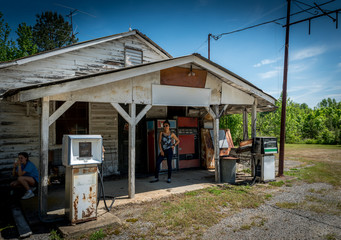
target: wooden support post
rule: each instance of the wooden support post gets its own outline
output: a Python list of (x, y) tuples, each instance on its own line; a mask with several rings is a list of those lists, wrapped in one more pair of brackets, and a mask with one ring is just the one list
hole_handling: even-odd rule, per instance
[(252, 130), (251, 135), (252, 139), (256, 137), (256, 129), (257, 113), (257, 106), (258, 102), (256, 97), (252, 106), (252, 114), (251, 112), (252, 118), (252, 122), (251, 127), (252, 125)]
[(49, 133), (49, 97), (46, 97), (42, 98), (42, 104), (41, 127), (41, 136), (40, 159), (40, 176), (38, 196), (39, 196), (39, 211), (41, 216), (46, 216), (47, 212), (47, 206), (48, 184), (48, 155)]
[(111, 103), (112, 105), (119, 113), (129, 124), (129, 147), (128, 151), (129, 156), (128, 161), (128, 194), (129, 198), (134, 198), (135, 194), (135, 170), (136, 148), (136, 126), (138, 123), (148, 111), (152, 106), (153, 105), (146, 105), (144, 109), (136, 116), (136, 104), (132, 102), (129, 106), (129, 114), (117, 103)]
[(214, 107), (215, 117), (213, 126), (214, 128), (214, 147), (215, 165), (215, 179), (217, 183), (219, 183), (221, 182), (220, 171), (220, 160), (219, 155), (220, 151), (219, 144), (219, 105), (215, 105)]
[(128, 167), (129, 171), (128, 176), (128, 194), (129, 198), (134, 198), (135, 194), (135, 163), (136, 151), (135, 147), (136, 143), (136, 105), (135, 103), (131, 103), (129, 107), (130, 116), (131, 122), (131, 124), (129, 124), (129, 150), (128, 148), (129, 154), (129, 160)]
[(221, 182), (220, 167), (220, 160), (219, 153), (220, 155), (219, 140), (219, 120), (222, 113), (226, 110), (227, 106), (226, 104), (221, 112), (219, 112), (219, 105), (214, 105), (214, 110), (208, 107), (206, 107), (206, 109), (210, 115), (214, 118), (213, 124), (214, 140), (214, 149), (215, 169), (215, 180), (218, 184), (219, 183)]
[(246, 107), (243, 112), (243, 138), (244, 142), (246, 140), (248, 140), (248, 115)]

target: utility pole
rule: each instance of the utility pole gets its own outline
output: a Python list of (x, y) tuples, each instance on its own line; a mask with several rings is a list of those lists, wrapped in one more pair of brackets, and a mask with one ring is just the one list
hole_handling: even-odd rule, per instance
[(284, 162), (285, 140), (285, 134), (286, 116), (286, 112), (287, 90), (287, 84), (288, 64), (289, 44), (289, 40), (290, 18), (290, 10), (291, 0), (287, 0), (288, 2), (287, 10), (286, 27), (285, 49), (284, 64), (283, 82), (282, 99), (281, 121), (280, 138), (280, 144), (279, 163), (278, 176), (283, 176)]
[(210, 39), (212, 35), (211, 33), (209, 34), (208, 35), (208, 60), (210, 60)]

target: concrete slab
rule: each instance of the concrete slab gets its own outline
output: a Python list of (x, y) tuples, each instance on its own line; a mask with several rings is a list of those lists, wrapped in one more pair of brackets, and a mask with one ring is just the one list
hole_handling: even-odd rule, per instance
[(113, 213), (105, 211), (101, 210), (103, 211), (98, 211), (98, 213), (97, 220), (90, 221), (74, 225), (65, 226), (61, 226), (60, 225), (59, 230), (63, 236), (64, 237), (71, 236), (75, 237), (83, 234), (87, 232), (93, 231), (110, 225), (110, 226), (115, 227), (119, 226), (122, 224), (120, 219), (113, 214)]

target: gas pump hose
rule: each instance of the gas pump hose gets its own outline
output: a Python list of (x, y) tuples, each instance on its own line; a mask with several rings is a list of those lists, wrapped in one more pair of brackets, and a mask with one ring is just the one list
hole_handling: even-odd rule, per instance
[[(105, 195), (103, 179), (103, 174), (102, 176), (103, 168), (103, 164), (101, 164), (101, 171), (98, 170), (98, 172), (100, 180), (100, 192), (99, 196), (100, 196), (97, 201), (97, 207), (98, 205), (101, 197), (103, 199), (105, 207), (108, 212), (110, 212), (115, 201), (115, 198), (117, 197), (111, 196), (107, 196)], [(112, 201), (109, 207), (107, 205), (106, 200), (107, 202), (107, 197), (111, 198), (112, 200)]]

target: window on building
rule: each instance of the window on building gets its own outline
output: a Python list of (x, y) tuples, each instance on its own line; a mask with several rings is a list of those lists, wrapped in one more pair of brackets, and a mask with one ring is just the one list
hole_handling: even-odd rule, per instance
[[(56, 144), (62, 144), (62, 139), (64, 134), (88, 134), (89, 132), (89, 112), (88, 103), (86, 102), (76, 102), (62, 115), (56, 120)], [(58, 102), (60, 101), (56, 102), (56, 109), (57, 109), (65, 102)]]
[(125, 65), (126, 67), (141, 64), (143, 63), (143, 52), (142, 50), (129, 47), (125, 47)]

